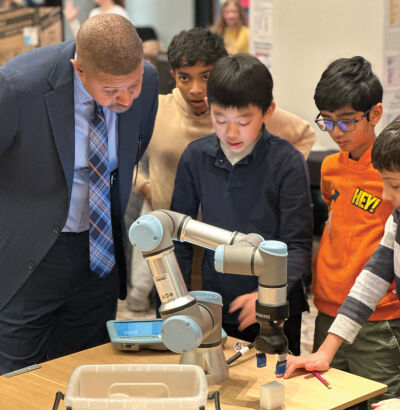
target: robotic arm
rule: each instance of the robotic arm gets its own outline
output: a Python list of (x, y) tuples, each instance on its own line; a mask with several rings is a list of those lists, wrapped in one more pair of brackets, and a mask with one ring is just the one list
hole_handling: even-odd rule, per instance
[(221, 343), (222, 309), (222, 300), (220, 295), (212, 292), (188, 292), (175, 256), (172, 238), (215, 250), (214, 264), (217, 272), (258, 276), (258, 299), (256, 303), (256, 317), (260, 325), (260, 332), (255, 341), (255, 348), (263, 353), (278, 354), (277, 373), (282, 374), (286, 369), (287, 340), (283, 333), (283, 323), (288, 318), (287, 285), (287, 248), (284, 243), (276, 241), (264, 241), (262, 237), (256, 234), (245, 234), (237, 232), (232, 232), (194, 220), (188, 216), (168, 210), (158, 210), (142, 216), (132, 224), (129, 233), (130, 242), (142, 251), (150, 267), (158, 294), (161, 300), (160, 314), (163, 319), (162, 334), (163, 343), (171, 350), (177, 353), (182, 353), (181, 363), (199, 364), (205, 369), (209, 384), (223, 382), (228, 376), (228, 369), (223, 355)]

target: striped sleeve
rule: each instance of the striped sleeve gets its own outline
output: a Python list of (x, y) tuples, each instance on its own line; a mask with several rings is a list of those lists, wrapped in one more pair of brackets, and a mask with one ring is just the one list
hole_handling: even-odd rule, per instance
[(354, 341), (359, 331), (374, 311), (376, 306), (385, 295), (394, 278), (394, 264), (393, 251), (398, 223), (392, 214), (386, 222), (384, 235), (377, 249), (371, 256), (364, 269), (357, 278), (345, 301), (339, 310), (338, 315), (328, 331), (341, 337), (351, 344)]

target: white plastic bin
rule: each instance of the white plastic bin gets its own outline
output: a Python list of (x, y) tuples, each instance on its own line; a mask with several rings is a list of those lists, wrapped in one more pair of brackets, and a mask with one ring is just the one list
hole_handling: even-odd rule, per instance
[(166, 364), (128, 364), (106, 365), (85, 365), (75, 368), (69, 379), (65, 396), (65, 405), (73, 409), (97, 409), (180, 409), (197, 410), (207, 402), (207, 383), (204, 371), (200, 366), (192, 365)]

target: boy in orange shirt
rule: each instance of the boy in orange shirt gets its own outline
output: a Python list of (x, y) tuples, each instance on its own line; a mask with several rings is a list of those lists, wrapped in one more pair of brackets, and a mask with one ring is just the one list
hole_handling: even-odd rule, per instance
[[(371, 165), (371, 149), (376, 138), (374, 129), (382, 114), (382, 87), (376, 75), (372, 72), (370, 63), (361, 57), (337, 59), (325, 70), (316, 88), (314, 99), (320, 112), (316, 121), (321, 130), (327, 131), (340, 148), (340, 152), (325, 158), (321, 168), (321, 185), (322, 195), (329, 208), (329, 215), (321, 240), (319, 251), (314, 263), (313, 294), (318, 313), (315, 324), (314, 351), (318, 350), (356, 278), (379, 243), (384, 231), (385, 222), (393, 210), (393, 205), (382, 198), (383, 184), (376, 169)], [(343, 344), (332, 361), (331, 366), (343, 370), (387, 384), (389, 389), (384, 398), (400, 396), (399, 369), (400, 363), (387, 332), (400, 328), (400, 305), (393, 282), (369, 319), (368, 324), (362, 328), (353, 344)]]

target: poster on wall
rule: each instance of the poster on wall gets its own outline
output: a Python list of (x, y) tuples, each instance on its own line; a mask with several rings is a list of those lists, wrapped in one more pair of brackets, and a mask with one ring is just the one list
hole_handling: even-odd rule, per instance
[(273, 0), (251, 0), (250, 5), (249, 19), (250, 35), (250, 53), (259, 58), (270, 70), (272, 69), (273, 39)]
[(396, 87), (398, 88), (385, 89), (383, 97), (383, 105), (384, 109), (383, 114), (384, 125), (388, 124), (396, 118), (400, 113), (400, 87)]
[(385, 61), (386, 63), (386, 86), (391, 87), (400, 88), (400, 52), (387, 52)]
[(387, 2), (386, 17), (384, 47), (384, 58), (385, 72), (383, 80), (384, 84), (383, 107), (384, 109), (383, 120), (385, 126), (392, 121), (397, 115), (400, 115), (400, 52), (399, 48), (400, 40), (400, 0), (390, 0)]
[(396, 27), (400, 28), (400, 1), (398, 0), (390, 0), (389, 3), (389, 25), (393, 27), (392, 28)]

